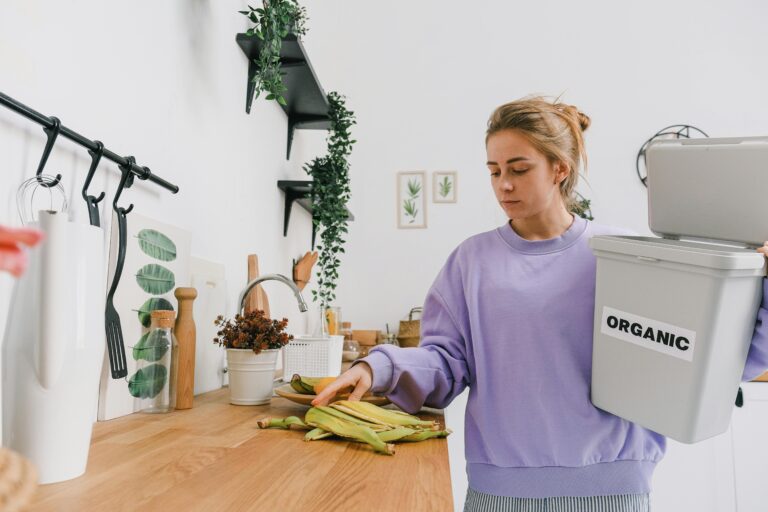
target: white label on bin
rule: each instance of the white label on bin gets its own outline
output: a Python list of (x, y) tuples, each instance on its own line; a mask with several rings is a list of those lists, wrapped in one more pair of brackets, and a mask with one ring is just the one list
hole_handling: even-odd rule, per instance
[(605, 306), (603, 310), (601, 325), (601, 332), (605, 335), (690, 362), (693, 358), (696, 332), (688, 329), (615, 309)]

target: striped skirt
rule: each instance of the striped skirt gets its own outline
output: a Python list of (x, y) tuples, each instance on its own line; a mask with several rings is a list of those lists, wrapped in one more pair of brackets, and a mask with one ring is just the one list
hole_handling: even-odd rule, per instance
[(650, 505), (649, 494), (631, 494), (602, 496), (580, 497), (517, 498), (515, 497), (497, 496), (479, 492), (469, 488), (467, 494), (463, 512), (650, 512)]

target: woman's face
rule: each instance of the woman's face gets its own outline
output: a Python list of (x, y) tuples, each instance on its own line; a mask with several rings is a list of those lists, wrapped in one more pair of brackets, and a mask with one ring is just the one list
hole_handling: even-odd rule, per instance
[(567, 177), (567, 167), (563, 165), (552, 165), (518, 130), (508, 129), (496, 133), (489, 137), (486, 147), (488, 160), (487, 164), (491, 174), (491, 181), (497, 200), (510, 219), (517, 219), (529, 217), (558, 206), (561, 201), (559, 189), (559, 183)]

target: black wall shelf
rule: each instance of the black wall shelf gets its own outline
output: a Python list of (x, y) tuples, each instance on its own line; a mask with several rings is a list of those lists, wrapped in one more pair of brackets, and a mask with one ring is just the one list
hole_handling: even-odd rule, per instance
[[(325, 93), (317, 78), (302, 44), (294, 34), (290, 34), (283, 40), (280, 54), (283, 83), (288, 88), (284, 95), (287, 105), (280, 105), (288, 117), (288, 130), (286, 159), (289, 159), (295, 129), (321, 129), (326, 130), (331, 127), (331, 122), (328, 114), (330, 107)], [(249, 60), (248, 78), (246, 100), (246, 112), (250, 113), (256, 85), (252, 81), (258, 69), (257, 61), (263, 41), (256, 36), (250, 36), (240, 32), (236, 37), (237, 43)]]
[[(287, 236), (287, 232), (293, 203), (296, 202), (309, 213), (312, 214), (313, 210), (311, 195), (312, 180), (279, 180), (277, 183), (278, 187), (285, 192), (284, 225), (284, 236)], [(316, 227), (313, 221), (312, 240), (312, 248), (314, 250), (316, 234)], [(347, 208), (348, 215), (347, 219), (351, 221), (355, 219), (353, 215)]]

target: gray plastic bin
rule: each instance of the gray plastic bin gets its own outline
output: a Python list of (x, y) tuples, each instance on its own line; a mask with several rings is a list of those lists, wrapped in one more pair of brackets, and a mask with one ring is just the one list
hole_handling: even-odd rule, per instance
[[(649, 189), (649, 222), (652, 232), (667, 238), (632, 236), (596, 236), (589, 241), (597, 260), (591, 399), (595, 406), (683, 443), (692, 443), (726, 432), (742, 375), (762, 295), (762, 284), (766, 266), (765, 257), (754, 250), (768, 239), (768, 213), (765, 200), (744, 202), (754, 189), (768, 190), (768, 138), (746, 139), (707, 139), (692, 141), (664, 141), (652, 144), (646, 154)], [(736, 235), (727, 241), (722, 238), (726, 232)], [(699, 240), (678, 240), (682, 236)]]

